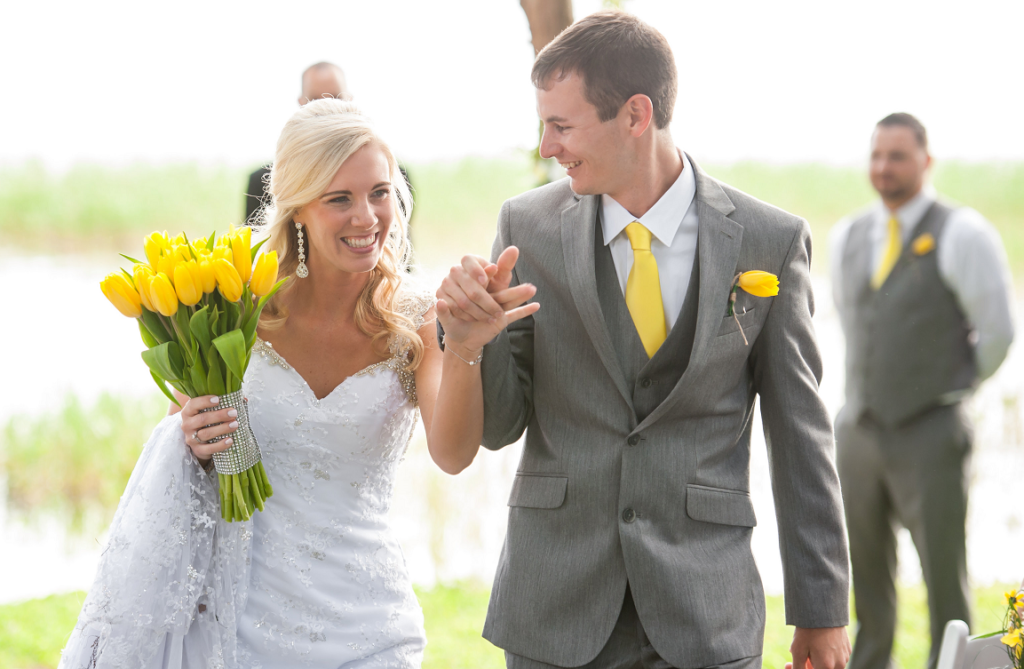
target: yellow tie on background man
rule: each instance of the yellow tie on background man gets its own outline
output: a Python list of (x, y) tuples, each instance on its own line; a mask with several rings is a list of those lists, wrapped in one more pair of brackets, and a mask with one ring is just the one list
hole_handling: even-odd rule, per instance
[(638, 221), (634, 221), (624, 228), (634, 253), (634, 261), (628, 277), (625, 296), (627, 306), (648, 356), (652, 358), (667, 336), (666, 324), (657, 265), (656, 260), (651, 251), (652, 233)]
[(882, 257), (881, 261), (872, 278), (872, 287), (876, 290), (882, 286), (901, 255), (902, 249), (902, 239), (899, 220), (894, 216), (889, 219), (888, 223), (887, 244)]

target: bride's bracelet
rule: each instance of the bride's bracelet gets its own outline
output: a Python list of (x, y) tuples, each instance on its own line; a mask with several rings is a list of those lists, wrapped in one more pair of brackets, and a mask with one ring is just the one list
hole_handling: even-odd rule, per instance
[(442, 344), (446, 350), (450, 350), (455, 357), (469, 365), (474, 366), (480, 364), (483, 359), (483, 348), (477, 357), (471, 361), (464, 358), (456, 352), (454, 348), (446, 344), (446, 337), (442, 335)]

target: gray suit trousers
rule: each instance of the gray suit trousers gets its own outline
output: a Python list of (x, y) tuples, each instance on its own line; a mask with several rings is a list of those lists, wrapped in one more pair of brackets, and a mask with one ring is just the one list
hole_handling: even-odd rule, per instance
[(880, 669), (889, 665), (896, 623), (896, 594), (897, 546), (895, 530), (900, 525), (909, 529), (921, 561), (923, 577), (928, 590), (931, 642), (928, 668), (935, 668), (945, 623), (954, 618), (970, 623), (965, 542), (965, 527), (967, 500), (967, 472), (972, 432), (960, 405), (936, 407), (905, 425), (889, 429), (867, 416), (855, 421), (848, 411), (841, 412), (836, 420), (837, 466), (841, 481), (849, 535), (857, 629), (849, 669)]
[[(577, 669), (677, 669), (662, 658), (653, 647), (638, 617), (630, 588), (627, 586), (624, 602), (618, 619), (606, 644), (596, 658)], [(569, 669), (534, 660), (506, 651), (506, 669)], [(708, 669), (762, 669), (761, 655), (709, 667)]]

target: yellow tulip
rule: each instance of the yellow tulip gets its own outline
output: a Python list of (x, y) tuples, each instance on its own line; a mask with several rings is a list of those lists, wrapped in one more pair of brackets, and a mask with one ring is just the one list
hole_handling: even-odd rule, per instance
[(164, 250), (170, 247), (165, 233), (153, 232), (144, 239), (144, 248), (147, 259), (153, 269), (156, 269), (160, 258)]
[(224, 297), (231, 302), (237, 302), (241, 297), (243, 288), (243, 284), (237, 270), (232, 263), (222, 258), (219, 258), (214, 261), (213, 265), (219, 290)]
[(168, 317), (173, 316), (178, 310), (179, 303), (173, 286), (167, 275), (162, 272), (157, 274), (150, 280), (149, 287), (149, 296), (157, 311), (161, 314)]
[(202, 283), (202, 289), (204, 293), (212, 293), (216, 287), (216, 276), (214, 270), (212, 256), (201, 256), (198, 266)]
[(136, 264), (133, 269), (134, 280), (141, 299), (142, 306), (155, 313), (156, 309), (153, 303), (149, 298), (149, 285), (153, 275), (153, 269), (148, 266), (141, 264)]
[(738, 280), (739, 287), (751, 294), (758, 297), (769, 297), (778, 295), (779, 291), (779, 279), (773, 274), (762, 271), (749, 271), (741, 274)]
[(919, 256), (926, 254), (935, 248), (935, 237), (929, 233), (924, 233), (916, 238), (912, 243), (912, 249), (915, 254)]
[(131, 318), (137, 318), (141, 316), (141, 298), (138, 292), (122, 273), (111, 273), (101, 281), (100, 286), (103, 293), (112, 304), (124, 315)]
[(188, 244), (178, 244), (173, 247), (172, 253), (182, 262), (187, 262), (194, 259), (193, 258)]
[(203, 294), (203, 283), (198, 264), (192, 260), (177, 265), (174, 270), (174, 288), (177, 296), (181, 303), (187, 306), (193, 306), (200, 300)]
[(249, 228), (243, 228), (231, 236), (231, 246), (233, 258), (233, 263), (243, 283), (247, 283), (251, 275), (251, 255), (249, 239), (249, 234), (243, 234), (241, 231), (249, 232)]
[(179, 233), (172, 241), (171, 239), (171, 244), (175, 245), (175, 246), (179, 245), (183, 245), (187, 243), (185, 237), (183, 233)]
[(181, 262), (180, 258), (177, 253), (170, 251), (160, 258), (155, 269), (156, 273), (164, 273), (169, 279), (173, 279), (176, 266)]
[(229, 262), (233, 262), (233, 254), (230, 246), (219, 245), (214, 248), (213, 255), (214, 259), (224, 259)]
[(279, 264), (276, 251), (270, 251), (260, 255), (257, 259), (256, 265), (252, 273), (252, 277), (249, 286), (254, 295), (261, 297), (268, 294), (277, 280)]

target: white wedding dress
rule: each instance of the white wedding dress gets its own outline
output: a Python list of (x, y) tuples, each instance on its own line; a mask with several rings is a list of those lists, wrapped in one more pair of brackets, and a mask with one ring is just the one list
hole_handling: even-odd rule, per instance
[[(392, 341), (390, 358), (350, 377), (319, 401), (300, 375), (265, 342), (257, 341), (244, 381), (250, 419), (274, 493), (250, 522), (227, 523), (220, 518), (216, 477), (205, 474), (185, 445), (178, 415), (166, 417), (155, 429), (136, 466), (114, 518), (98, 572), (61, 660), (61, 668), (214, 668), (239, 669), (419, 667), (425, 643), (421, 612), (410, 582), (401, 548), (390, 530), (387, 517), (396, 469), (410, 440), (417, 417), (414, 377), (402, 369), (408, 342)], [(426, 296), (408, 296), (401, 308), (419, 327), (431, 302)]]

